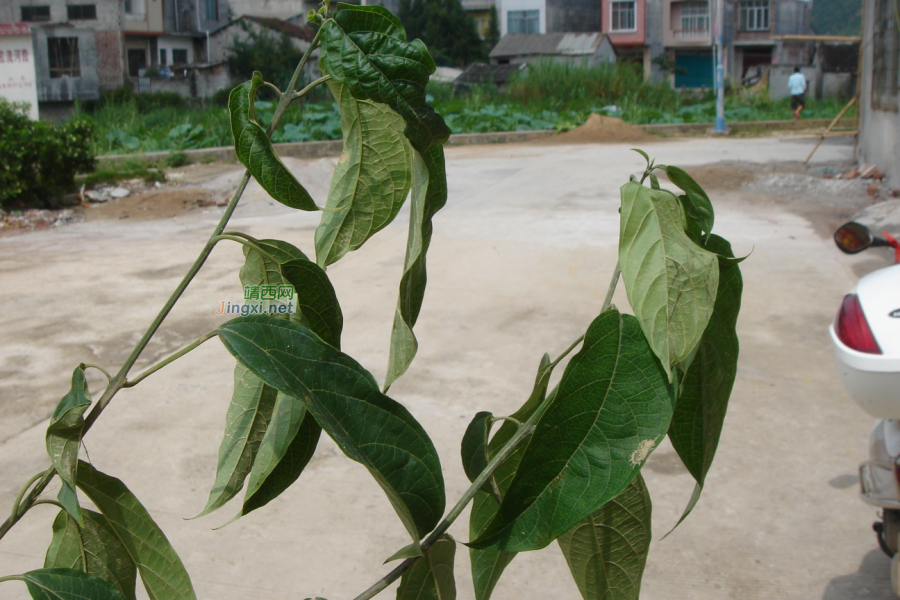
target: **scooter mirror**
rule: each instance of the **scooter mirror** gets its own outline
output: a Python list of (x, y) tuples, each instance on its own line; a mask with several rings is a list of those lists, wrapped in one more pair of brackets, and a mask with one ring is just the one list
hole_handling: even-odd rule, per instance
[(839, 249), (848, 254), (853, 254), (858, 253), (866, 249), (873, 244), (874, 238), (869, 229), (865, 226), (856, 222), (848, 222), (837, 229), (834, 235), (835, 242)]

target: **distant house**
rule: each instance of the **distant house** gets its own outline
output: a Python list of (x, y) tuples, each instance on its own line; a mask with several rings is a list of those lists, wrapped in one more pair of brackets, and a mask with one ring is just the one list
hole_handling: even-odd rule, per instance
[[(213, 61), (225, 61), (230, 53), (230, 49), (234, 44), (236, 40), (245, 40), (252, 33), (268, 32), (278, 36), (285, 34), (289, 36), (295, 48), (304, 51), (309, 47), (315, 36), (316, 30), (307, 24), (300, 25), (278, 18), (253, 16), (245, 15), (232, 20), (221, 27), (210, 33), (210, 54)], [(320, 76), (316, 60), (309, 60), (305, 68), (305, 74), (314, 77)], [(318, 49), (313, 52), (313, 57), (318, 57)]]
[(507, 64), (490, 64), (476, 63), (468, 66), (455, 80), (456, 85), (464, 87), (482, 84), (492, 84), (502, 90), (506, 85), (514, 74), (519, 72), (527, 67), (527, 63)]
[(616, 63), (616, 51), (608, 36), (598, 32), (585, 33), (509, 34), (502, 38), (489, 54), (491, 65), (513, 65), (548, 59), (555, 61), (589, 65)]
[(860, 160), (865, 163), (877, 165), (884, 171), (893, 187), (900, 187), (900, 96), (900, 44), (893, 0), (864, 0), (864, 7), (862, 73), (859, 102)]
[(498, 9), (500, 20), (500, 33), (503, 38), (509, 34), (538, 34), (572, 32), (596, 32), (601, 30), (601, 18), (598, 0), (503, 0), (499, 4)]

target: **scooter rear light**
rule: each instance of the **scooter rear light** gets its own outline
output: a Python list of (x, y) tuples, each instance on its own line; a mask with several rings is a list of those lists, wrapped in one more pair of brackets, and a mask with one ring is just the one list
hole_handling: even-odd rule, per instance
[(875, 354), (883, 354), (875, 339), (868, 324), (856, 294), (848, 294), (844, 298), (836, 319), (836, 330), (838, 338), (847, 346), (852, 349), (861, 352)]

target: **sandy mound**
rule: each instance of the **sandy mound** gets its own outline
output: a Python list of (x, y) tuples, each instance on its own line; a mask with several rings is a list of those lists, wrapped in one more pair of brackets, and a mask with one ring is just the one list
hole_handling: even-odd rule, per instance
[(92, 204), (84, 207), (84, 214), (88, 220), (107, 219), (135, 219), (139, 220), (176, 217), (194, 210), (199, 212), (217, 206), (216, 202), (212, 200), (212, 194), (209, 190), (201, 188), (186, 188), (184, 189), (166, 190), (166, 189), (135, 195), (120, 199), (114, 199), (102, 204)]
[(612, 143), (621, 142), (635, 142), (659, 140), (656, 137), (626, 123), (620, 119), (592, 113), (585, 124), (563, 133), (544, 139), (541, 143), (552, 144)]

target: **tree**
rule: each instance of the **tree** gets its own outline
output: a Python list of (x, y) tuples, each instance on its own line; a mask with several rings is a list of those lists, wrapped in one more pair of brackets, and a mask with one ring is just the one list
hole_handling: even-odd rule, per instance
[(295, 67), (302, 57), (304, 53), (294, 46), (290, 36), (286, 32), (278, 36), (268, 30), (251, 28), (245, 21), (241, 21), (240, 26), (246, 34), (242, 39), (235, 35), (227, 60), (230, 72), (242, 79), (250, 79), (255, 71), (260, 71), (265, 75), (266, 79), (280, 86), (286, 85), (290, 79)]
[(438, 65), (462, 67), (473, 62), (484, 60), (486, 56), (483, 42), (479, 37), (473, 19), (463, 8), (459, 0), (401, 0), (398, 15), (406, 30), (409, 39), (421, 39), (426, 45)]
[(491, 5), (489, 13), (488, 32), (486, 40), (485, 40), (488, 46), (488, 53), (496, 46), (500, 39), (499, 20), (497, 10), (495, 5)]

